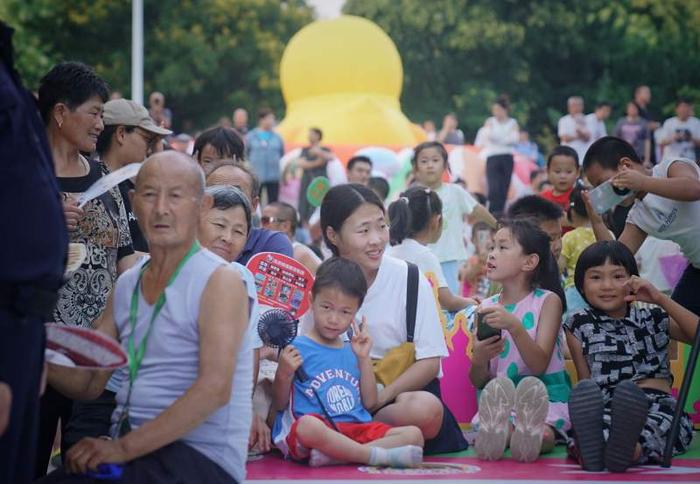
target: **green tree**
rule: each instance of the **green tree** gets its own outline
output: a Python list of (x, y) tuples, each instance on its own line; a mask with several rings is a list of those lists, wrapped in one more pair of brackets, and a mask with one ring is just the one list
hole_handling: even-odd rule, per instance
[[(155, 90), (162, 91), (175, 114), (176, 127), (181, 128), (187, 120), (197, 127), (203, 127), (213, 123), (222, 115), (230, 115), (233, 107), (242, 106), (252, 110), (263, 105), (279, 110), (283, 108), (278, 75), (279, 63), (284, 47), (293, 34), (313, 19), (313, 13), (303, 0), (163, 0), (144, 2), (144, 88), (146, 93)], [(128, 97), (130, 88), (131, 24), (131, 2), (122, 0), (4, 0), (0, 5), (0, 16), (17, 29), (15, 41), (19, 69), (29, 87), (36, 88), (41, 77), (55, 63), (64, 60), (79, 60), (91, 65), (108, 81), (112, 88)]]
[(415, 120), (438, 119), (447, 111), (456, 111), (472, 136), (488, 114), (490, 104), (500, 92), (510, 94), (516, 118), (548, 144), (553, 143), (557, 120), (565, 109), (566, 97), (575, 94), (583, 95), (590, 111), (598, 100), (610, 100), (616, 108), (615, 115), (620, 115), (635, 86), (642, 83), (650, 85), (655, 97), (653, 104), (667, 115), (672, 111), (674, 98), (680, 94), (692, 96), (700, 102), (700, 91), (697, 87), (700, 69), (700, 3), (681, 0), (589, 0), (585, 2), (574, 0), (435, 0), (427, 3), (419, 0), (348, 0), (344, 7), (345, 13), (367, 17), (381, 26), (396, 43), (403, 60), (405, 78), (402, 102), (405, 111)]

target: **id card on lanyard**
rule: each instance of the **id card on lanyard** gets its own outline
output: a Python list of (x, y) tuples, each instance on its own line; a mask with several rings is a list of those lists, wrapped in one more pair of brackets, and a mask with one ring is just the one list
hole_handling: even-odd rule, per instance
[(196, 239), (188, 252), (178, 264), (175, 270), (157, 299), (145, 334), (137, 348), (135, 341), (135, 331), (138, 314), (138, 304), (142, 277), (148, 265), (149, 261), (144, 264), (140, 271), (138, 279), (132, 294), (129, 313), (129, 320), (130, 332), (127, 343), (129, 386), (126, 400), (115, 427), (113, 438), (121, 437), (131, 430), (129, 422), (129, 409), (132, 390), (144, 357), (149, 339), (154, 323), (163, 307), (166, 301), (165, 291), (176, 279), (185, 264), (201, 247)]

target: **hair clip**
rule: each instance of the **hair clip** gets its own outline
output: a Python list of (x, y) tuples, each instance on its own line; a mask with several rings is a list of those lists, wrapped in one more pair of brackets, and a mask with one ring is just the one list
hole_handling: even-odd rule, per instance
[(399, 200), (407, 204), (408, 205), (409, 203), (409, 199), (406, 197), (400, 197)]

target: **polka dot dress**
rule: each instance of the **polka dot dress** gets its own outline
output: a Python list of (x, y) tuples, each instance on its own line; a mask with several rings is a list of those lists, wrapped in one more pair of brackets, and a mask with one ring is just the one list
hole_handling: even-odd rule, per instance
[[(559, 332), (550, 362), (544, 374), (536, 376), (542, 380), (547, 388), (550, 399), (549, 412), (546, 421), (563, 438), (570, 425), (567, 403), (571, 387), (570, 380), (566, 371), (562, 349), (561, 332)], [(533, 375), (520, 354), (514, 341), (509, 332), (503, 331), (504, 349), (499, 355), (490, 361), (489, 370), (492, 377), (506, 377), (510, 379), (517, 385), (524, 377)], [(514, 314), (521, 321), (523, 326), (534, 341), (536, 337), (539, 318), (545, 298), (552, 292), (540, 289), (535, 289), (523, 299), (517, 303), (503, 306), (507, 311)], [(500, 294), (482, 301), (482, 308), (498, 304)]]

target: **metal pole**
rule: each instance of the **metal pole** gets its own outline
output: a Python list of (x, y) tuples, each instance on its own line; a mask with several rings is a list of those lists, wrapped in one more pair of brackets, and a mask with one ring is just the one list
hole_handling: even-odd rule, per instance
[(132, 0), (132, 39), (131, 72), (131, 99), (139, 104), (143, 104), (143, 7), (143, 0)]
[(693, 375), (700, 351), (700, 322), (699, 320), (693, 345), (690, 352), (687, 363), (684, 376), (677, 400), (671, 427), (669, 432), (663, 457), (662, 466), (667, 468), (671, 466), (674, 446), (680, 429), (680, 421), (686, 402), (692, 381)]

